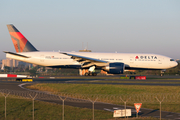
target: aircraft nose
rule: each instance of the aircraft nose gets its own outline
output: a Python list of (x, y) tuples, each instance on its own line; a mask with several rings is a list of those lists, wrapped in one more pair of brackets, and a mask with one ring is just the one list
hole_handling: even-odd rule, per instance
[(176, 63), (176, 67), (178, 65), (177, 61)]
[(178, 65), (179, 64), (175, 61), (174, 60), (173, 67), (174, 67)]

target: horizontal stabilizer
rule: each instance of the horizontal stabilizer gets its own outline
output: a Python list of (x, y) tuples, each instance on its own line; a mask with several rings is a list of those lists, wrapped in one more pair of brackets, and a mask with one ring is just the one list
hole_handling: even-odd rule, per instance
[(5, 53), (17, 56), (25, 58), (31, 58), (27, 56), (26, 56), (16, 53), (4, 51), (4, 53)]

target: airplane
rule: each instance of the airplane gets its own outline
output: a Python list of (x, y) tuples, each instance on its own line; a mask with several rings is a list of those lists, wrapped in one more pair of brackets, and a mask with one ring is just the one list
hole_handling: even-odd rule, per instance
[(8, 23), (7, 27), (16, 51), (16, 53), (14, 52), (3, 51), (6, 53), (6, 57), (9, 58), (29, 63), (36, 64), (42, 66), (54, 68), (65, 68), (84, 69), (88, 69), (88, 72), (84, 74), (86, 75), (93, 76), (97, 75), (97, 73), (93, 71), (99, 69), (105, 71), (109, 74), (123, 74), (125, 70), (163, 70), (177, 66), (177, 62), (173, 59), (162, 55), (145, 53), (110, 53), (88, 52), (65, 52), (61, 51), (57, 52), (42, 52), (36, 49), (19, 31), (14, 25)]

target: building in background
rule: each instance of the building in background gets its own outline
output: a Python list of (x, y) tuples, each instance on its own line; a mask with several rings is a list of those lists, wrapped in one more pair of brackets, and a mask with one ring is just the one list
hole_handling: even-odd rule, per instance
[[(13, 67), (13, 59), (4, 59), (3, 58), (2, 63), (4, 66)], [(14, 63), (15, 63), (15, 62), (14, 61)]]
[(13, 67), (18, 67), (20, 65), (28, 66), (32, 67), (32, 64), (23, 62), (21, 61), (16, 60), (12, 59), (3, 59), (2, 61), (2, 65), (7, 66), (12, 68)]
[(90, 50), (85, 49), (83, 50), (79, 50), (79, 52), (93, 52)]

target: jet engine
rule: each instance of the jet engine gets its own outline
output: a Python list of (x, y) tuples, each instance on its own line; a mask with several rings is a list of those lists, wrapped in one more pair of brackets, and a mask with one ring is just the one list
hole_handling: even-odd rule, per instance
[(125, 67), (124, 63), (109, 63), (109, 65), (105, 66), (103, 69), (103, 70), (108, 72), (110, 74), (123, 74), (124, 73), (124, 69)]

